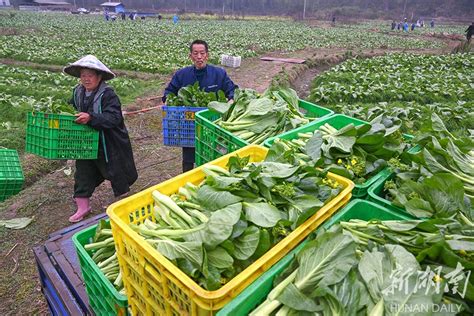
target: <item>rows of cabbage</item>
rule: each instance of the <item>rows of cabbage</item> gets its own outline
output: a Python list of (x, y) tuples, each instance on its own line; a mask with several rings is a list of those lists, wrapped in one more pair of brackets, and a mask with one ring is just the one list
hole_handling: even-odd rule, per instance
[(189, 43), (198, 38), (204, 39), (209, 43), (211, 52), (210, 62), (218, 63), (218, 58), (222, 53), (247, 57), (251, 57), (267, 51), (284, 50), (291, 51), (311, 47), (343, 47), (351, 49), (394, 48), (410, 49), (431, 48), (441, 47), (441, 43), (414, 38), (402, 38), (343, 27), (325, 28), (310, 27), (302, 23), (286, 21), (244, 21), (240, 20), (224, 21), (184, 21), (174, 24), (169, 20), (148, 19), (144, 20), (108, 22), (100, 15), (82, 16), (73, 16), (61, 14), (20, 12), (13, 15), (3, 16), (0, 20), (0, 28), (15, 30), (14, 35), (0, 35), (0, 57), (42, 63), (63, 65), (77, 59), (86, 54), (92, 53), (113, 69), (125, 69), (149, 72), (169, 73), (189, 63), (188, 52)]
[(469, 129), (474, 129), (474, 54), (457, 54), (437, 56), (432, 56), (408, 54), (388, 54), (384, 56), (368, 59), (351, 59), (334, 67), (314, 80), (309, 98), (312, 102), (329, 107), (337, 112), (369, 121), (382, 114), (398, 117), (403, 120), (403, 132), (414, 133), (427, 118), (434, 112), (440, 116), (451, 131), (467, 135)]
[[(43, 70), (38, 70), (26, 67), (19, 67), (0, 64), (0, 114), (0, 146), (22, 151), (24, 147), (26, 117), (27, 113), (35, 109), (43, 111), (62, 104), (67, 104), (72, 96), (72, 91), (74, 87), (78, 83), (78, 79), (58, 72), (54, 72)], [(109, 82), (121, 99), (124, 104), (128, 103), (145, 90), (149, 88), (155, 83), (159, 89), (159, 83), (152, 81), (145, 83), (137, 80), (120, 77)]]

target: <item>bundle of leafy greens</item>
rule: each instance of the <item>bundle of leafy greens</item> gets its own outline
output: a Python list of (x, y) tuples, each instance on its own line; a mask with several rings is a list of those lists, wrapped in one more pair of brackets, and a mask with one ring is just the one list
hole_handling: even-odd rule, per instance
[(325, 232), (321, 230), (313, 241), (308, 243), (284, 272), (275, 279), (273, 289), (262, 304), (253, 311), (251, 315), (418, 315), (430, 315), (434, 311), (455, 311), (465, 315), (472, 315), (474, 307), (474, 226), (472, 222), (467, 222), (453, 218), (435, 219), (424, 221), (371, 221), (353, 220), (335, 225)]
[(42, 103), (38, 103), (33, 106), (33, 112), (38, 112), (52, 114), (73, 115), (77, 112), (73, 106), (69, 104), (63, 104), (55, 102), (52, 98), (48, 98), (47, 101), (46, 101)]
[(392, 201), (394, 205), (405, 208), (409, 213), (417, 217), (443, 217), (450, 216), (456, 208), (463, 210), (468, 215), (473, 212), (471, 208), (474, 200), (474, 139), (467, 137), (457, 138), (448, 131), (439, 117), (433, 113), (431, 121), (427, 122), (419, 135), (413, 141), (420, 146), (420, 151), (415, 154), (406, 153), (398, 159), (394, 159), (389, 162), (394, 174), (393, 179), (385, 182), (386, 198)]
[(200, 88), (198, 80), (192, 85), (183, 87), (179, 90), (177, 95), (171, 93), (167, 94), (166, 103), (169, 106), (178, 106), (201, 107), (207, 107), (209, 103), (213, 101), (226, 102), (227, 100), (224, 92), (220, 89), (217, 93), (215, 92), (207, 92)]
[(299, 100), (294, 90), (285, 88), (277, 90), (270, 88), (261, 95), (251, 89), (235, 90), (234, 103), (212, 102), (208, 105), (210, 109), (221, 114), (221, 118), (214, 122), (250, 144), (260, 144), (269, 138), (309, 123), (314, 118), (308, 118), (300, 111), (299, 104)]
[(188, 183), (171, 196), (164, 195), (157, 191), (153, 191), (155, 221), (146, 220), (143, 224), (131, 226), (162, 254), (203, 287), (208, 290), (216, 290), (226, 283), (261, 256), (334, 197), (342, 190), (336, 181), (327, 178), (325, 172), (318, 171), (313, 167), (299, 166), (267, 160), (262, 162), (249, 163), (249, 158), (231, 157), (227, 169), (210, 165), (204, 167), (206, 178), (198, 185)]
[(120, 293), (126, 295), (125, 289), (123, 285), (122, 273), (120, 269), (117, 256), (113, 237), (110, 222), (104, 220), (100, 220), (96, 228), (96, 230), (91, 243), (84, 245), (84, 249), (88, 252), (94, 262), (104, 274), (104, 275)]
[(288, 159), (282, 153), (291, 153), (295, 163), (304, 164), (310, 163), (327, 171), (335, 173), (350, 179), (359, 184), (364, 182), (385, 168), (389, 160), (402, 154), (409, 144), (405, 142), (399, 129), (401, 124), (401, 120), (392, 120), (384, 116), (379, 116), (368, 124), (356, 126), (351, 123), (338, 130), (327, 123), (312, 133), (300, 133), (297, 139), (290, 140), (276, 139), (270, 151), (271, 155)]

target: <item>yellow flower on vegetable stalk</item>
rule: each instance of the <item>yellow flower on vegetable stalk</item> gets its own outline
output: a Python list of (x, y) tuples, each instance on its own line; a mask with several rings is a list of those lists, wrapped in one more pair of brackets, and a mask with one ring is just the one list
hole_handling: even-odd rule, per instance
[(354, 158), (351, 159), (351, 163), (354, 167), (355, 164), (357, 164), (357, 160)]
[(338, 159), (337, 162), (337, 164), (342, 164), (343, 160), (342, 162), (342, 159)]
[(339, 183), (335, 180), (333, 180), (329, 178), (325, 178), (322, 180), (323, 184), (327, 185), (332, 188), (334, 189), (338, 187), (339, 185)]
[(433, 278), (436, 283), (438, 283), (442, 281), (443, 280), (441, 276), (437, 274), (435, 274)]

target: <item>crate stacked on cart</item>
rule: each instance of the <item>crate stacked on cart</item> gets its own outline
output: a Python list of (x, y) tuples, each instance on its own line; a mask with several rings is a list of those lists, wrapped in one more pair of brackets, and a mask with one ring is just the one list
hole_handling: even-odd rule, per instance
[(99, 220), (107, 216), (103, 213), (74, 224), (55, 232), (51, 233), (48, 238), (44, 243), (33, 248), (33, 252), (36, 261), (41, 289), (50, 311), (51, 315), (55, 316), (70, 315), (94, 315), (92, 310), (89, 305), (89, 301), (82, 278), (80, 264), (73, 243), (72, 236), (87, 227), (95, 224)]
[(96, 159), (98, 154), (99, 138), (99, 132), (87, 125), (75, 123), (76, 117), (72, 115), (37, 112), (29, 112), (27, 118), (26, 151), (27, 152), (49, 159)]
[(24, 181), (24, 177), (18, 154), (16, 150), (0, 148), (0, 201), (3, 201), (9, 197), (16, 194), (21, 191)]
[[(104, 223), (109, 223), (109, 221), (102, 220), (98, 224), (90, 226), (75, 234), (72, 238), (77, 252), (86, 290), (88, 295), (90, 305), (96, 315), (127, 315), (128, 301), (126, 295), (119, 292), (112, 282), (107, 277), (94, 260), (98, 251), (109, 251), (105, 256), (109, 261), (116, 251), (110, 252), (115, 247), (112, 240), (110, 247), (104, 246), (93, 252), (86, 250), (86, 245), (94, 242), (94, 238), (98, 227)], [(107, 236), (103, 238), (113, 238)]]
[[(128, 198), (113, 204), (106, 210), (110, 218), (120, 266), (132, 314), (175, 315), (203, 315), (214, 314), (296, 246), (310, 233), (350, 201), (353, 183), (345, 178), (332, 174), (328, 174), (329, 179), (341, 184), (341, 191), (311, 215), (300, 225), (233, 278), (216, 290), (206, 290), (187, 274), (159, 252), (137, 232), (138, 224), (153, 225), (154, 220), (162, 220), (154, 216), (156, 210), (152, 194), (155, 190), (166, 196), (177, 193), (182, 186), (191, 183), (196, 185), (202, 182), (205, 177), (204, 167), (199, 167), (191, 171), (149, 188)], [(237, 157), (248, 157), (250, 162), (264, 161), (268, 150), (261, 146), (251, 145), (209, 163), (225, 169), (230, 159)], [(168, 256), (173, 250), (169, 248)]]
[[(221, 116), (210, 110), (200, 112), (196, 116), (196, 165), (198, 166), (249, 145), (249, 143), (235, 135), (231, 132), (216, 124), (215, 121)], [(300, 112), (309, 118), (316, 118), (307, 125), (311, 125), (324, 118), (330, 117), (334, 112), (328, 109), (303, 100), (299, 100), (299, 104)]]

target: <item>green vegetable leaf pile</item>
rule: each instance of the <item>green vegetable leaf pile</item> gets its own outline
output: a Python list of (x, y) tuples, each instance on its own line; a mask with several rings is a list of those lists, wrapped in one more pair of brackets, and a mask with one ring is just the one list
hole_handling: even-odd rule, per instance
[(421, 130), (419, 135), (414, 139), (414, 143), (419, 145), (420, 151), (415, 154), (403, 154), (399, 160), (394, 159), (389, 162), (395, 177), (385, 183), (386, 197), (396, 206), (403, 207), (411, 214), (417, 217), (448, 217), (454, 214), (457, 210), (461, 210), (468, 218), (474, 218), (474, 211), (472, 207), (474, 199), (474, 140), (469, 137), (463, 137), (457, 138), (449, 132), (437, 114), (433, 113), (431, 120), (427, 122)]
[(251, 315), (276, 315), (298, 315), (407, 315), (415, 313), (419, 315), (420, 308), (428, 309), (427, 316), (433, 310), (448, 311), (454, 310), (464, 315), (471, 315), (474, 310), (474, 223), (461, 218), (434, 219), (426, 221), (371, 221), (353, 220), (335, 225), (327, 231), (321, 230), (313, 241), (308, 242), (295, 259), (281, 275), (276, 277), (273, 290), (269, 293), (266, 300), (251, 313)]
[(299, 138), (291, 140), (277, 139), (270, 150), (270, 155), (276, 159), (283, 157), (282, 159), (288, 159), (284, 154), (290, 152), (294, 163), (314, 165), (352, 180), (356, 183), (362, 183), (379, 172), (387, 166), (387, 162), (392, 158), (400, 156), (409, 145), (403, 138), (399, 129), (401, 124), (400, 120), (393, 120), (381, 115), (368, 124), (357, 126), (351, 123), (338, 130), (327, 123), (312, 133), (299, 133)]
[(48, 98), (48, 102), (41, 103), (33, 105), (33, 111), (35, 112), (39, 112), (52, 114), (73, 115), (77, 112), (73, 106), (69, 104), (62, 104), (53, 102), (52, 98)]
[(299, 100), (294, 90), (285, 88), (280, 89), (270, 88), (261, 95), (254, 90), (248, 89), (236, 90), (233, 103), (211, 102), (208, 107), (222, 116), (216, 123), (232, 133), (236, 136), (252, 144), (260, 144), (270, 137), (275, 136), (284, 132), (309, 123), (313, 119), (305, 117), (299, 108)]
[(153, 191), (155, 221), (146, 220), (143, 224), (131, 226), (163, 255), (173, 262), (206, 290), (215, 290), (221, 287), (289, 234), (341, 191), (341, 186), (335, 181), (326, 178), (326, 173), (307, 166), (297, 166), (284, 162), (267, 161), (250, 163), (248, 158), (231, 157), (227, 170), (218, 166), (208, 165), (204, 167), (206, 178), (198, 185), (188, 183), (179, 189), (177, 193), (169, 197), (157, 191)]
[(199, 87), (199, 82), (197, 81), (192, 85), (183, 87), (179, 90), (177, 95), (171, 93), (167, 95), (166, 104), (169, 106), (178, 106), (201, 107), (207, 107), (209, 103), (213, 101), (226, 102), (227, 100), (223, 91), (221, 89), (217, 92), (207, 92)]
[(116, 252), (110, 221), (100, 219), (98, 223), (93, 237), (90, 243), (84, 245), (84, 249), (87, 251), (91, 258), (104, 275), (121, 294), (126, 295), (124, 286), (123, 285), (122, 273), (120, 269)]

